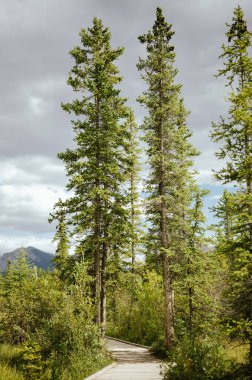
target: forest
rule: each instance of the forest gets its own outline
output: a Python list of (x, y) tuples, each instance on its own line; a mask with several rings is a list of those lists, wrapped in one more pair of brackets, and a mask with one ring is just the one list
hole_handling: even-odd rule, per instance
[[(128, 106), (128, 99), (122, 97), (120, 86), (123, 80), (116, 62), (124, 52), (124, 47), (112, 48), (111, 33), (99, 18), (94, 18), (91, 26), (80, 31), (80, 44), (70, 51), (73, 65), (66, 83), (73, 89), (74, 99), (70, 102), (61, 104), (64, 111), (71, 116), (74, 135), (74, 145), (57, 155), (66, 167), (68, 200), (59, 199), (49, 217), (49, 222), (56, 221), (57, 227), (54, 239), (57, 245), (53, 271), (39, 270), (30, 263), (24, 251), (20, 250), (17, 260), (9, 263), (7, 272), (0, 275), (0, 378), (6, 380), (81, 380), (109, 364), (111, 360), (104, 346), (105, 335), (153, 347), (153, 352), (164, 360), (163, 380), (252, 380), (252, 66), (251, 43), (252, 33), (248, 28), (243, 9), (239, 6), (234, 9), (233, 18), (227, 25), (220, 57), (221, 68), (215, 76), (224, 78), (228, 91), (228, 114), (224, 114), (208, 128), (211, 139), (219, 145), (215, 155), (221, 160), (222, 168), (217, 172), (213, 166), (213, 174), (220, 184), (227, 185), (217, 204), (211, 211), (215, 217), (216, 224), (208, 226), (203, 210), (204, 198), (209, 192), (197, 184), (193, 160), (200, 154), (191, 143), (192, 134), (187, 121), (189, 113), (182, 96), (182, 84), (177, 83), (176, 53), (173, 43), (174, 28), (166, 21), (161, 8), (157, 8), (154, 23), (146, 33), (138, 37), (139, 45), (145, 48), (145, 54), (136, 62), (140, 79), (145, 85), (145, 90), (136, 101), (145, 109), (145, 116), (140, 125), (136, 122), (133, 109)], [(74, 254), (70, 253), (70, 247), (74, 247)]]

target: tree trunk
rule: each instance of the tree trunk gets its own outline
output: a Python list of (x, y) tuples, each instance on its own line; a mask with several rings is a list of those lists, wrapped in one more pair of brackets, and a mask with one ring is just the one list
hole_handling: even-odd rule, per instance
[(100, 319), (101, 313), (101, 279), (100, 260), (100, 253), (99, 249), (96, 249), (95, 256), (95, 323), (100, 324), (101, 322), (101, 317)]
[(188, 326), (190, 338), (192, 339), (193, 335), (193, 291), (192, 287), (189, 287), (188, 290), (188, 298), (189, 316), (189, 321)]
[(169, 261), (166, 253), (165, 251), (162, 255), (162, 261), (164, 292), (164, 298), (165, 308), (164, 312), (165, 324), (165, 346), (168, 350), (172, 348), (173, 347), (174, 339), (173, 313), (173, 292), (172, 287), (170, 270)]
[[(162, 116), (161, 114), (160, 119), (158, 132), (160, 141), (160, 153), (161, 157), (159, 171), (159, 188), (158, 186), (160, 201), (160, 226), (161, 248), (161, 256), (163, 277), (164, 297), (164, 304), (165, 308), (164, 312), (165, 334), (165, 345), (168, 351), (173, 347), (174, 339), (174, 328), (173, 305), (173, 295), (172, 282), (169, 258), (168, 257), (168, 250), (170, 247), (170, 239), (168, 229), (167, 215), (167, 211), (165, 199), (166, 194), (165, 189), (165, 172), (164, 163), (165, 151), (164, 146), (163, 123)], [(162, 83), (160, 80), (159, 86), (160, 90), (159, 97), (159, 104), (161, 110), (163, 103), (162, 98)]]
[[(164, 312), (165, 324), (165, 345), (168, 351), (173, 347), (174, 339), (174, 328), (173, 305), (173, 297), (174, 299), (172, 284), (171, 273), (170, 268), (170, 264), (167, 250), (169, 249), (169, 240), (167, 228), (166, 213), (165, 206), (162, 201), (161, 218), (160, 224), (161, 234), (161, 252), (162, 268), (163, 276), (164, 298), (164, 304), (165, 308)], [(163, 193), (162, 186), (160, 186), (161, 191), (159, 192)]]
[[(164, 304), (165, 308), (164, 312), (165, 324), (165, 345), (168, 351), (173, 347), (174, 339), (174, 328), (173, 305), (173, 292), (170, 265), (168, 254), (168, 250), (170, 247), (170, 240), (168, 231), (167, 220), (167, 213), (166, 206), (164, 198), (165, 197), (164, 174), (164, 165), (162, 159), (161, 164), (160, 173), (159, 194), (161, 199), (160, 222), (161, 246), (161, 251), (162, 269), (163, 275), (164, 297)], [(163, 140), (162, 129), (160, 135), (161, 149), (162, 155), (163, 157)]]
[[(249, 343), (250, 343), (249, 360), (249, 366), (250, 370), (249, 379), (252, 380), (252, 336), (250, 336)], [(252, 223), (249, 223), (249, 248), (250, 254), (252, 257)], [(251, 199), (252, 193), (252, 181), (251, 176), (250, 174), (247, 183), (247, 189), (248, 195)], [(252, 291), (251, 289), (250, 296), (250, 321), (252, 318)], [(250, 285), (252, 289), (252, 268), (250, 265)], [(252, 214), (252, 210), (250, 206), (249, 207), (249, 215), (251, 215)]]
[[(248, 201), (249, 205), (248, 206), (248, 215), (252, 215), (252, 208), (250, 204), (252, 195), (252, 166), (250, 163), (250, 151), (251, 137), (249, 133), (249, 125), (245, 125), (245, 157), (247, 164), (248, 162), (247, 173), (247, 184), (246, 182)], [(250, 344), (249, 359), (249, 379), (252, 380), (252, 333), (249, 340)], [(249, 226), (249, 248), (250, 254), (252, 257), (252, 224), (250, 221)], [(252, 318), (252, 291), (251, 289), (250, 296), (250, 321)], [(252, 263), (249, 268), (250, 274), (250, 285), (252, 288)], [(243, 81), (242, 84), (243, 86)]]
[[(174, 339), (173, 306), (174, 301), (173, 300), (174, 296), (173, 294), (171, 274), (170, 265), (168, 254), (168, 250), (170, 245), (169, 242), (169, 238), (167, 228), (166, 212), (166, 208), (164, 203), (162, 200), (161, 205), (161, 218), (160, 222), (161, 238), (161, 255), (163, 275), (164, 297), (164, 304), (165, 308), (164, 312), (165, 324), (165, 345), (168, 350), (173, 347)], [(164, 191), (162, 181), (159, 187), (160, 191), (160, 195), (164, 196)]]
[[(136, 242), (136, 235), (135, 237), (137, 227), (135, 221), (136, 214), (135, 203), (135, 197), (136, 189), (135, 185), (136, 181), (136, 170), (135, 163), (134, 150), (136, 145), (135, 136), (135, 131), (133, 121), (131, 118), (130, 123), (131, 147), (132, 151), (132, 156), (131, 156), (133, 163), (133, 165), (131, 169), (130, 178), (130, 196), (131, 218), (131, 260), (132, 268), (131, 268), (133, 275), (135, 271), (135, 260), (136, 252), (135, 254)], [(133, 117), (132, 113), (131, 116)]]
[(134, 194), (134, 175), (135, 174), (131, 173), (131, 178), (130, 180), (131, 184), (130, 183), (131, 189), (130, 188), (131, 197), (131, 218), (132, 230), (131, 249), (131, 256), (132, 272), (134, 275), (135, 269), (135, 235), (134, 237), (135, 230), (134, 232), (135, 226), (135, 213)]
[(101, 267), (101, 334), (103, 338), (105, 336), (106, 326), (106, 274), (107, 258), (108, 252), (107, 241), (107, 237), (105, 237), (105, 241), (103, 244), (102, 264)]
[[(101, 258), (100, 245), (101, 247), (100, 240), (100, 221), (101, 217), (100, 206), (100, 197), (96, 195), (96, 199), (95, 222), (95, 245), (96, 243), (95, 252), (94, 264), (95, 278), (95, 323), (100, 324), (101, 322)], [(96, 183), (97, 188), (99, 188), (100, 184), (99, 185), (99, 181), (97, 178)]]
[[(96, 248), (95, 246), (94, 270), (95, 272), (95, 322), (100, 325), (101, 321), (101, 267), (100, 240), (101, 230), (100, 232), (101, 226), (101, 207), (100, 196), (96, 194), (95, 203), (95, 226), (94, 231)], [(96, 100), (96, 129), (99, 133), (100, 125), (100, 102), (98, 98)], [(100, 146), (98, 140), (96, 148), (96, 165), (98, 169), (100, 165)], [(96, 177), (95, 181), (95, 185), (96, 189), (100, 189), (100, 179)]]
[[(107, 268), (108, 246), (109, 248), (108, 233), (108, 222), (106, 219), (106, 215), (107, 214), (103, 215), (103, 239), (102, 248), (101, 269), (101, 322), (101, 335), (103, 339), (105, 337), (106, 327), (106, 316), (107, 318), (106, 310), (106, 306), (107, 284), (107, 279), (106, 272)], [(104, 208), (105, 210), (105, 214), (107, 210), (108, 212), (108, 205), (106, 201), (105, 202)], [(106, 185), (103, 187), (106, 188)]]

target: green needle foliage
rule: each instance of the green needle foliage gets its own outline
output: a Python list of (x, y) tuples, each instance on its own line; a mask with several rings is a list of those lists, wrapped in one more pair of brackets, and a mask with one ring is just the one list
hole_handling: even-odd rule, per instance
[(234, 334), (238, 334), (250, 342), (249, 365), (249, 378), (252, 379), (252, 335), (251, 331), (252, 307), (252, 292), (251, 288), (252, 278), (252, 268), (251, 264), (252, 254), (252, 111), (252, 74), (251, 39), (252, 33), (248, 30), (242, 9), (238, 6), (234, 11), (232, 24), (227, 24), (228, 30), (226, 34), (228, 43), (222, 47), (223, 52), (220, 57), (223, 61), (223, 69), (219, 70), (218, 76), (226, 77), (230, 92), (228, 98), (230, 105), (228, 118), (221, 117), (219, 124), (213, 124), (212, 139), (222, 145), (216, 157), (226, 160), (225, 166), (215, 176), (224, 183), (231, 183), (239, 189), (233, 194), (225, 193), (215, 211), (218, 217), (222, 218), (224, 229), (221, 242), (217, 248), (221, 251), (226, 253), (230, 267), (230, 273), (227, 299), (230, 306), (228, 317), (230, 322), (228, 331)]
[(181, 85), (174, 83), (177, 71), (174, 67), (175, 56), (174, 49), (170, 42), (174, 33), (171, 29), (171, 25), (166, 22), (161, 9), (157, 7), (156, 20), (152, 30), (146, 34), (139, 37), (140, 42), (146, 45), (147, 57), (139, 60), (138, 68), (142, 73), (142, 79), (147, 83), (147, 89), (139, 99), (140, 103), (146, 108), (148, 113), (143, 122), (144, 140), (147, 144), (147, 151), (150, 173), (146, 183), (146, 189), (148, 193), (146, 208), (147, 215), (150, 225), (150, 237), (148, 245), (156, 256), (155, 260), (160, 262), (164, 285), (165, 321), (165, 344), (168, 349), (173, 346), (175, 336), (174, 329), (174, 266), (181, 263), (181, 255), (184, 261), (186, 252), (189, 248), (191, 224), (189, 215), (194, 196), (197, 187), (194, 182), (192, 169), (193, 159), (198, 153), (188, 140), (191, 134), (186, 124), (188, 112), (185, 108), (181, 96)]
[(242, 186), (248, 186), (251, 179), (251, 120), (252, 122), (251, 110), (252, 84), (251, 86), (252, 72), (252, 59), (249, 55), (249, 49), (251, 46), (251, 32), (248, 30), (242, 9), (239, 7), (235, 9), (232, 25), (226, 24), (230, 28), (226, 34), (228, 38), (228, 44), (222, 46), (223, 53), (220, 57), (224, 62), (224, 69), (220, 70), (217, 77), (222, 76), (226, 77), (228, 82), (227, 84), (231, 89), (228, 99), (230, 103), (229, 115), (226, 121), (223, 116), (218, 124), (213, 124), (213, 131), (212, 136), (213, 140), (222, 144), (222, 146), (216, 154), (218, 158), (227, 160), (225, 167), (216, 173), (216, 177), (225, 183), (236, 182)]
[[(58, 275), (54, 273), (35, 270), (29, 263), (26, 257), (21, 253), (16, 262), (11, 264), (6, 275), (0, 275), (0, 342), (13, 346), (13, 354), (8, 363), (22, 373), (27, 380), (37, 380), (82, 379), (108, 363), (100, 338), (100, 331), (93, 321), (94, 312), (90, 288), (90, 278), (83, 263), (77, 263), (72, 270), (72, 275), (75, 279), (75, 283), (62, 289), (62, 282), (58, 280)], [(0, 355), (0, 363), (3, 359), (2, 349)]]
[(90, 265), (90, 269), (95, 280), (96, 316), (96, 322), (102, 326), (102, 332), (105, 333), (106, 313), (106, 298), (107, 264), (108, 259), (123, 252), (127, 243), (126, 237), (130, 227), (130, 199), (127, 189), (127, 183), (132, 165), (130, 145), (130, 130), (128, 126), (129, 117), (133, 118), (131, 111), (125, 105), (126, 99), (122, 98), (118, 86), (122, 79), (117, 68), (114, 63), (123, 52), (123, 48), (112, 49), (111, 44), (111, 35), (108, 29), (103, 26), (100, 19), (94, 18), (92, 27), (80, 31), (81, 46), (75, 47), (70, 53), (76, 63), (69, 74), (68, 83), (79, 96), (73, 102), (61, 105), (65, 111), (77, 116), (72, 122), (75, 135), (76, 148), (59, 154), (59, 158), (65, 163), (67, 175), (69, 179), (67, 189), (72, 191), (74, 195), (65, 203), (70, 221), (73, 226), (73, 233), (80, 243), (82, 256)]
[(68, 276), (67, 272), (69, 268), (69, 247), (70, 249), (69, 235), (66, 222), (66, 210), (64, 209), (63, 202), (59, 199), (57, 206), (57, 214), (58, 224), (56, 232), (53, 241), (57, 242), (56, 252), (54, 259), (55, 267), (60, 278), (63, 280)]
[(139, 251), (139, 246), (141, 238), (140, 219), (139, 198), (138, 189), (140, 165), (139, 164), (139, 150), (138, 146), (137, 125), (135, 121), (134, 115), (132, 111), (130, 111), (128, 119), (128, 125), (130, 136), (130, 158), (132, 166), (129, 175), (129, 183), (130, 205), (130, 255), (131, 259), (132, 271), (134, 274), (135, 268), (136, 256)]

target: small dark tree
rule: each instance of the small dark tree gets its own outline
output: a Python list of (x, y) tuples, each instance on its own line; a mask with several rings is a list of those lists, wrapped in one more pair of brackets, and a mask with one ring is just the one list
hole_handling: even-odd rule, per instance
[(58, 223), (57, 229), (53, 241), (57, 242), (56, 253), (54, 260), (55, 266), (58, 272), (61, 279), (65, 278), (69, 260), (69, 247), (70, 249), (69, 235), (66, 222), (66, 211), (61, 200), (60, 199), (57, 206), (57, 211), (54, 216), (57, 217)]

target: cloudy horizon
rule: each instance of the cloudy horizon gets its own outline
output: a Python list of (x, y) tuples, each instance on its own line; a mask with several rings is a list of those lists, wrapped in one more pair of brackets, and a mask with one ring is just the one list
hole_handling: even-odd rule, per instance
[(49, 0), (0, 0), (1, 81), (2, 85), (0, 104), (1, 135), (0, 148), (0, 254), (24, 246), (34, 246), (39, 249), (51, 252), (55, 249), (52, 239), (55, 232), (55, 224), (48, 224), (49, 214), (58, 198), (67, 198), (65, 187), (67, 181), (63, 165), (57, 158), (57, 153), (73, 145), (73, 134), (69, 116), (60, 108), (60, 103), (74, 99), (75, 95), (66, 82), (73, 61), (68, 53), (73, 47), (79, 44), (79, 29), (90, 27), (94, 16), (101, 18), (105, 26), (110, 27), (113, 47), (124, 46), (126, 50), (117, 63), (124, 78), (121, 88), (122, 95), (129, 98), (129, 105), (134, 109), (137, 121), (141, 123), (144, 112), (135, 100), (143, 90), (144, 86), (136, 67), (139, 56), (145, 56), (144, 47), (138, 42), (137, 37), (151, 29), (155, 18), (155, 12), (157, 5), (162, 8), (167, 21), (172, 24), (175, 35), (173, 39), (176, 55), (176, 66), (179, 71), (176, 81), (183, 85), (182, 93), (186, 106), (191, 112), (188, 119), (189, 128), (193, 131), (192, 143), (203, 153), (196, 159), (195, 166), (199, 173), (197, 179), (201, 186), (210, 190), (204, 208), (210, 223), (213, 219), (207, 208), (217, 202), (223, 190), (223, 186), (215, 181), (211, 175), (211, 169), (221, 168), (221, 163), (213, 156), (218, 147), (209, 138), (211, 122), (218, 122), (219, 116), (227, 114), (228, 104), (224, 101), (228, 90), (223, 79), (213, 78), (222, 64), (218, 57), (221, 53), (221, 45), (226, 42), (226, 22), (231, 23), (234, 8), (239, 4), (244, 11), (249, 30), (252, 30), (252, 0), (165, 0), (106, 0)]

